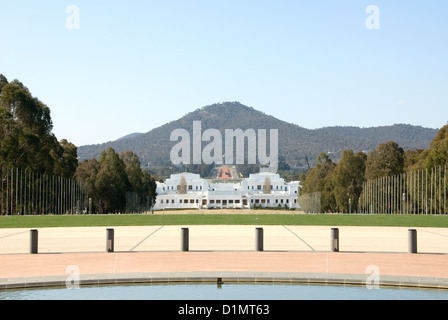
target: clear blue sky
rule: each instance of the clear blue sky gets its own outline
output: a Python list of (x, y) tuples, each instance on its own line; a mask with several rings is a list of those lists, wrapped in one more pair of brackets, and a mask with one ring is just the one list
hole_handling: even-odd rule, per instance
[[(50, 107), (56, 136), (80, 145), (105, 142), (133, 132), (145, 132), (203, 106), (224, 101), (237, 101), (286, 121), (308, 128), (338, 125), (349, 125), (365, 127), (405, 123), (438, 129), (448, 122), (448, 1), (309, 0), (176, 0), (125, 1), (97, 0), (44, 1), (0, 0), (0, 70), (9, 80), (20, 79), (36, 96)], [(367, 29), (368, 5), (376, 5), (379, 10), (380, 29)], [(70, 4), (79, 7), (79, 29), (68, 29), (66, 21), (74, 13), (65, 11)]]

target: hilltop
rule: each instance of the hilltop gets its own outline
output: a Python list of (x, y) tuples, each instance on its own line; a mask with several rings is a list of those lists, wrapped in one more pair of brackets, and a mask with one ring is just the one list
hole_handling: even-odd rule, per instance
[(291, 168), (307, 167), (307, 158), (311, 166), (322, 151), (328, 153), (333, 160), (338, 161), (344, 149), (351, 149), (355, 151), (368, 151), (376, 148), (378, 144), (391, 140), (397, 142), (404, 150), (423, 149), (428, 148), (432, 140), (437, 133), (436, 129), (425, 128), (406, 124), (366, 128), (352, 127), (328, 127), (317, 129), (307, 129), (295, 124), (286, 122), (237, 102), (226, 102), (207, 106), (189, 113), (177, 120), (172, 121), (145, 133), (131, 134), (118, 140), (100, 144), (82, 146), (78, 148), (78, 156), (82, 159), (98, 158), (101, 152), (109, 147), (114, 148), (116, 152), (131, 150), (138, 155), (143, 165), (155, 165), (168, 163), (170, 159), (170, 150), (178, 142), (170, 142), (171, 131), (182, 128), (191, 133), (193, 121), (201, 121), (203, 131), (210, 128), (217, 129), (224, 135), (224, 129), (268, 129), (278, 129), (279, 143), (279, 161), (285, 161)]

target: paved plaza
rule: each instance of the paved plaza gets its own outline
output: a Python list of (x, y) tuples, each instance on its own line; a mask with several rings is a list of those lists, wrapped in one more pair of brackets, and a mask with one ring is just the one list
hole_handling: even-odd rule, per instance
[[(59, 228), (38, 228), (38, 253), (101, 252), (105, 252), (106, 228), (113, 228), (115, 236), (115, 252), (165, 251), (180, 251), (181, 228), (189, 228), (189, 251), (252, 251), (255, 247), (255, 231), (256, 227), (262, 227), (264, 231), (264, 251), (293, 251), (316, 252), (330, 250), (330, 242), (331, 226), (222, 226), (187, 226), (89, 227)], [(340, 252), (383, 252), (404, 253), (408, 252), (408, 227), (360, 227), (344, 226), (339, 228)], [(415, 228), (417, 232), (419, 253), (448, 254), (448, 228)], [(30, 229), (0, 229), (0, 254), (14, 254), (29, 253)]]
[[(364, 281), (373, 269), (381, 275), (382, 283), (411, 284), (448, 288), (448, 228), (416, 228), (418, 254), (408, 254), (408, 227), (339, 227), (340, 252), (330, 252), (331, 226), (254, 226), (169, 226), (113, 227), (115, 236), (114, 252), (106, 253), (106, 227), (58, 228), (38, 228), (38, 254), (30, 254), (30, 229), (0, 229), (0, 287), (19, 285), (64, 283), (70, 271), (68, 267), (75, 266), (84, 281), (102, 282), (113, 281), (134, 281), (161, 279), (179, 281), (224, 278), (236, 281), (252, 279), (265, 280), (285, 279), (318, 280), (327, 282), (337, 278), (337, 282)], [(255, 251), (256, 227), (262, 227), (264, 231), (264, 252)], [(189, 252), (181, 252), (181, 228), (189, 228)]]

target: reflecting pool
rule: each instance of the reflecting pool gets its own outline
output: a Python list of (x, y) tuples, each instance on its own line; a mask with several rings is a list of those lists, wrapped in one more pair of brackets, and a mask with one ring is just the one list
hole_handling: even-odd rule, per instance
[(0, 300), (126, 300), (448, 300), (448, 290), (426, 289), (416, 289), (385, 287), (377, 289), (369, 289), (365, 286), (314, 285), (294, 284), (202, 284), (154, 284), (81, 286), (74, 289), (62, 287), (11, 290), (0, 290)]

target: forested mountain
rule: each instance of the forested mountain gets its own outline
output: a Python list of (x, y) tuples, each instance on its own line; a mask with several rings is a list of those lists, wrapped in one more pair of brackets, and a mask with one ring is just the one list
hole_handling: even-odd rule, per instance
[[(311, 167), (313, 166), (318, 156), (323, 152), (327, 153), (334, 161), (338, 161), (342, 154), (343, 150), (351, 149), (355, 152), (373, 150), (379, 144), (390, 140), (394, 141), (405, 150), (420, 149), (427, 149), (438, 130), (403, 124), (370, 128), (348, 127), (329, 127), (318, 129), (307, 129), (295, 124), (286, 122), (236, 102), (225, 102), (204, 107), (189, 113), (183, 117), (143, 134), (131, 135), (118, 140), (101, 144), (82, 146), (78, 148), (78, 154), (81, 159), (99, 158), (100, 152), (110, 147), (119, 152), (130, 150), (137, 154), (143, 165), (155, 165), (169, 162), (171, 148), (178, 143), (170, 141), (170, 136), (172, 131), (179, 128), (186, 129), (192, 137), (192, 131), (193, 121), (201, 121), (203, 131), (210, 128), (220, 130), (224, 141), (224, 129), (267, 129), (269, 137), (269, 129), (278, 129), (279, 160), (287, 163), (292, 168), (307, 167), (307, 158)], [(203, 142), (202, 147), (206, 146), (209, 142)]]

